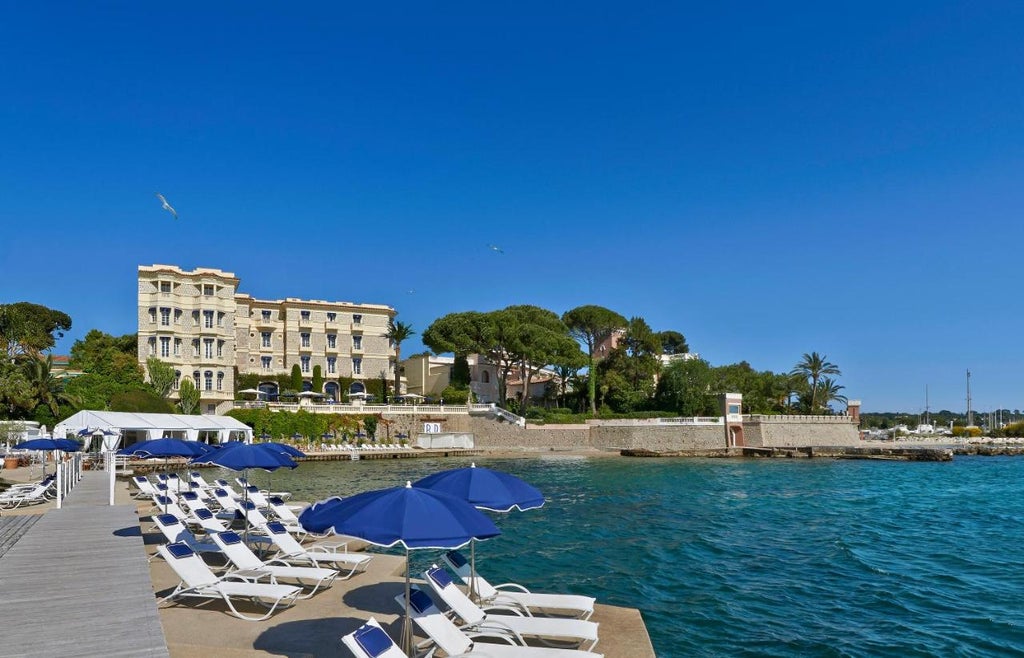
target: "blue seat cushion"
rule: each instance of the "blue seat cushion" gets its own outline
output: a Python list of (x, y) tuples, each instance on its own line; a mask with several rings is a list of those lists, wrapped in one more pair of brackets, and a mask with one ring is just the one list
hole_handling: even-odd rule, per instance
[(177, 517), (171, 514), (160, 514), (157, 518), (160, 524), (167, 526), (175, 525), (180, 523)]
[(460, 568), (466, 566), (468, 563), (464, 556), (459, 552), (454, 550), (449, 552), (445, 555), (449, 560), (456, 568)]
[(175, 558), (185, 558), (194, 555), (194, 551), (187, 545), (179, 542), (170, 544), (167, 547), (168, 552)]
[(409, 601), (410, 606), (418, 613), (425, 613), (433, 604), (433, 602), (429, 595), (424, 591), (414, 587), (411, 591)]
[(437, 586), (442, 589), (452, 584), (452, 579), (446, 570), (440, 567), (435, 567), (427, 571), (428, 578), (429, 576)]
[(241, 537), (234, 532), (230, 531), (219, 532), (218, 535), (223, 542), (228, 545), (238, 544), (241, 543)]
[(286, 534), (287, 532), (286, 528), (279, 522), (274, 521), (267, 524), (266, 526), (272, 534)]
[(381, 655), (391, 648), (394, 644), (390, 637), (380, 628), (372, 625), (366, 624), (355, 631), (354, 638), (359, 647), (371, 658), (375, 658)]

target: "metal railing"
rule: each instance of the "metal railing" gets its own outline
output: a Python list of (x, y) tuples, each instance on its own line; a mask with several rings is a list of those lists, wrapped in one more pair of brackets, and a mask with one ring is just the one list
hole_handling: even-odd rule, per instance
[(80, 453), (71, 453), (70, 458), (57, 464), (55, 484), (56, 492), (56, 498), (55, 507), (59, 510), (62, 506), (63, 500), (67, 495), (82, 478), (84, 456)]

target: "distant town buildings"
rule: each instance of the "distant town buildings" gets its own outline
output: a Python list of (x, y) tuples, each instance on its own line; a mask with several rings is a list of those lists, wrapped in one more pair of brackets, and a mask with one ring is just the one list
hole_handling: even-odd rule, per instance
[[(450, 385), (454, 368), (455, 357), (421, 354), (402, 361), (402, 366), (408, 392), (436, 400), (440, 398), (442, 392)], [(470, 388), (475, 402), (484, 403), (499, 403), (499, 375), (497, 366), (481, 355), (471, 354), (466, 357), (470, 375)], [(560, 380), (556, 373), (547, 369), (534, 370), (530, 383), (529, 396), (531, 400), (539, 400), (544, 398), (549, 385), (558, 385)], [(510, 399), (522, 399), (524, 383), (518, 372), (510, 373), (506, 383), (506, 397)]]
[[(303, 379), (303, 390), (311, 391), (314, 369), (319, 366), (324, 381), (322, 395), (340, 401), (342, 394), (366, 392), (363, 381), (378, 378), (383, 371), (393, 381), (396, 353), (387, 337), (389, 320), (397, 314), (391, 306), (290, 298), (279, 300), (261, 300), (238, 291), (239, 279), (232, 273), (206, 267), (187, 271), (171, 264), (138, 267), (138, 357), (143, 366), (151, 355), (174, 366), (177, 377), (172, 398), (185, 378), (191, 379), (201, 394), (200, 410), (204, 413), (222, 413), (231, 408), (236, 392), (234, 373), (262, 375), (257, 389), (272, 397), (282, 392), (276, 377), (289, 374), (297, 364)], [(355, 380), (342, 392), (340, 377)]]

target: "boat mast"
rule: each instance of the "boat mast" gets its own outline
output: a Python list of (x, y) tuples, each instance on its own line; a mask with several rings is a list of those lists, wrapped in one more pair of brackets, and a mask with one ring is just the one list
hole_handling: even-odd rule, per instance
[(926, 383), (926, 399), (925, 416), (925, 420), (924, 425), (930, 425), (930, 418), (929, 413), (930, 409), (929, 404), (928, 386)]
[(971, 374), (968, 368), (966, 373), (967, 383), (967, 396), (966, 400), (967, 404), (967, 426), (973, 426), (973, 413), (971, 407), (970, 379)]

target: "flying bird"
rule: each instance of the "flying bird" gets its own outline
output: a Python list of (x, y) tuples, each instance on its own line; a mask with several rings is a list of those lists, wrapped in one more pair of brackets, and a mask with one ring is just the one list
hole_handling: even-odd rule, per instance
[(177, 219), (178, 215), (176, 211), (168, 202), (162, 194), (156, 192), (156, 197), (161, 201), (162, 205), (162, 209), (167, 211), (172, 214), (175, 219)]
[(495, 245), (489, 243), (488, 247), (493, 251), (497, 253), (502, 254), (504, 253), (503, 249)]

